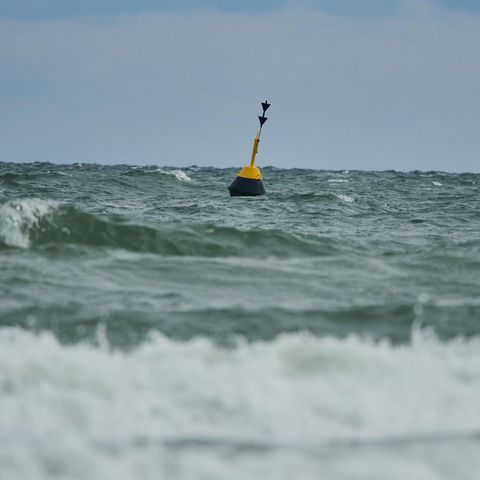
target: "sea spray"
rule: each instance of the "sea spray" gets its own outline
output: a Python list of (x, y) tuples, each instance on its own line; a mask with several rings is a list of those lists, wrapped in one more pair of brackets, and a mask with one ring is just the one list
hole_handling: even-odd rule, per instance
[[(407, 447), (415, 469), (439, 469), (436, 478), (449, 478), (441, 475), (442, 459), (416, 457), (415, 452), (428, 448), (444, 452), (465, 444), (464, 461), (470, 461), (472, 480), (480, 464), (473, 452), (480, 440), (480, 413), (477, 400), (480, 394), (480, 343), (478, 339), (441, 342), (434, 336), (416, 332), (412, 345), (394, 346), (387, 342), (375, 342), (353, 336), (345, 339), (319, 338), (303, 334), (285, 334), (270, 342), (239, 343), (233, 348), (222, 348), (205, 339), (177, 342), (158, 334), (132, 351), (124, 352), (82, 344), (61, 346), (50, 333), (37, 335), (15, 328), (0, 330), (0, 423), (2, 432), (0, 461), (7, 467), (7, 478), (21, 478), (26, 471), (38, 478), (48, 478), (54, 469), (66, 475), (80, 472), (89, 479), (121, 472), (121, 479), (135, 474), (137, 466), (142, 463), (146, 478), (169, 476), (171, 465), (167, 458), (173, 454), (181, 463), (190, 462), (188, 472), (176, 471), (174, 478), (200, 478), (202, 469), (224, 475), (234, 466), (233, 478), (253, 474), (258, 466), (276, 460), (271, 466), (273, 479), (290, 465), (306, 463), (317, 472), (342, 472), (342, 464), (360, 453), (369, 456), (371, 450), (387, 444), (390, 457), (401, 459)], [(218, 454), (226, 449), (231, 452), (228, 457)], [(333, 451), (333, 459), (324, 456)], [(383, 476), (370, 472), (375, 479)], [(201, 450), (201, 457), (192, 454)]]

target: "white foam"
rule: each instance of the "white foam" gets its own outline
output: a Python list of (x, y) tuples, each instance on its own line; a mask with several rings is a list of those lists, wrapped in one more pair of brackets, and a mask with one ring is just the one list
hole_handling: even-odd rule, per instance
[[(84, 345), (62, 346), (49, 333), (38, 336), (18, 329), (0, 329), (0, 464), (6, 480), (30, 478), (141, 479), (252, 478), (281, 479), (347, 478), (384, 479), (387, 470), (389, 479), (475, 479), (480, 465), (476, 442), (450, 443), (414, 448), (416, 444), (385, 449), (367, 443), (381, 439), (437, 437), (453, 432), (461, 436), (480, 428), (480, 339), (443, 342), (422, 333), (416, 333), (410, 345), (396, 346), (359, 339), (316, 338), (309, 335), (287, 334), (269, 343), (241, 344), (230, 350), (218, 348), (209, 341), (199, 339), (182, 344), (159, 335), (128, 354)], [(255, 442), (268, 448), (236, 451), (234, 445), (251, 445)], [(347, 448), (355, 440), (368, 447)], [(218, 450), (223, 445), (230, 445), (233, 452)], [(335, 450), (334, 444), (340, 441), (344, 449)]]
[(339, 199), (346, 203), (352, 203), (355, 201), (354, 197), (348, 195), (342, 194), (335, 194)]
[(437, 181), (432, 181), (432, 184), (435, 186), (442, 186), (442, 183), (441, 183)]
[(175, 176), (176, 179), (183, 182), (191, 182), (192, 178), (187, 175), (183, 170), (167, 170), (159, 168), (154, 171), (156, 172)]
[(31, 198), (24, 198), (26, 199), (10, 200), (0, 205), (0, 240), (10, 246), (25, 248), (29, 247), (30, 243), (29, 235), (32, 227), (36, 225), (41, 218), (56, 207), (54, 202)]
[(343, 179), (331, 178), (333, 179), (328, 179), (327, 182), (334, 183), (349, 183), (349, 180)]

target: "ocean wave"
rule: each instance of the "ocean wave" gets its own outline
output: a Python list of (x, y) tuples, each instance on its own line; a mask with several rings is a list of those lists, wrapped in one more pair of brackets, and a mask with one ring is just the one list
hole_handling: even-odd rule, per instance
[(282, 196), (284, 199), (293, 202), (298, 202), (299, 204), (306, 203), (314, 203), (312, 202), (324, 203), (322, 202), (328, 203), (332, 202), (337, 203), (341, 202), (342, 203), (351, 203), (355, 201), (354, 197), (349, 195), (343, 194), (339, 194), (320, 190), (322, 191), (316, 192), (294, 193)]
[[(166, 168), (139, 166), (125, 166), (123, 170), (119, 173), (121, 177), (138, 177), (143, 178), (152, 176), (160, 174), (166, 178), (172, 178), (180, 182), (185, 183), (191, 183), (192, 179), (185, 170), (170, 168)], [(195, 171), (189, 167), (189, 171)]]
[(232, 227), (221, 227), (209, 224), (147, 223), (132, 223), (119, 216), (99, 216), (71, 206), (59, 205), (54, 202), (36, 199), (19, 199), (6, 202), (0, 205), (0, 246), (25, 248), (46, 246), (79, 245), (107, 248), (118, 248), (138, 252), (145, 252), (176, 256), (237, 256), (260, 257), (281, 255), (288, 256), (323, 255), (331, 253), (337, 247), (329, 240), (323, 240), (318, 237), (292, 234), (275, 230), (243, 230)]
[(332, 183), (349, 183), (349, 180), (345, 179), (335, 178), (330, 178), (332, 179), (328, 179), (327, 182)]
[(185, 182), (191, 182), (192, 178), (186, 174), (183, 170), (176, 169), (172, 170), (168, 170), (160, 168), (157, 169), (153, 171), (167, 175), (171, 175), (175, 177), (178, 181)]
[(54, 202), (36, 199), (25, 199), (8, 201), (0, 205), (0, 246), (2, 242), (8, 246), (27, 248), (31, 245), (30, 238), (30, 232), (38, 227), (40, 220), (50, 212), (54, 210), (56, 205)]
[(353, 203), (355, 202), (355, 198), (353, 196), (342, 194), (336, 194), (337, 198), (338, 198), (344, 202), (347, 203)]
[(56, 170), (43, 170), (41, 171), (29, 171), (25, 172), (19, 171), (12, 171), (0, 173), (0, 181), (4, 182), (7, 184), (16, 184), (19, 182), (30, 182), (34, 181), (50, 179), (59, 176), (73, 176), (70, 174), (62, 171)]
[(410, 345), (394, 346), (387, 342), (375, 342), (353, 336), (343, 339), (288, 333), (271, 342), (239, 343), (233, 348), (221, 348), (204, 338), (179, 343), (158, 334), (131, 352), (111, 351), (99, 332), (99, 347), (83, 344), (66, 346), (58, 343), (50, 333), (38, 335), (15, 328), (0, 329), (0, 462), (4, 478), (12, 479), (61, 477), (66, 478), (137, 478), (141, 470), (141, 479), (242, 478), (292, 478), (284, 472), (302, 472), (302, 478), (359, 478), (353, 474), (361, 466), (366, 479), (383, 479), (387, 467), (390, 479), (405, 479), (405, 464), (411, 474), (428, 471), (431, 479), (449, 479), (451, 471), (465, 473), (454, 478), (475, 479), (480, 466), (478, 451), (480, 376), (480, 338), (441, 341), (426, 332), (414, 331)]

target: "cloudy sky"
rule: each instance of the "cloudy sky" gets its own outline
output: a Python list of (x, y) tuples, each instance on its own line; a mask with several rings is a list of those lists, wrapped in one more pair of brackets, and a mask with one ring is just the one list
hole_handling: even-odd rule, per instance
[(48, 161), (58, 163), (85, 162), (172, 165), (240, 166), (248, 161), (262, 99), (272, 102), (258, 157), (259, 165), (329, 169), (370, 169), (480, 171), (480, 2), (476, 0), (252, 0), (0, 0), (0, 161)]

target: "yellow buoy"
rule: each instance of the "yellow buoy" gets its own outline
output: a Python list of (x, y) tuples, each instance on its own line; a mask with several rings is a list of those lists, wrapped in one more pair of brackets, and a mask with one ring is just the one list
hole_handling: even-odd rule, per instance
[(265, 113), (271, 104), (266, 101), (262, 102), (263, 114), (259, 117), (260, 127), (254, 140), (250, 163), (250, 165), (243, 167), (229, 187), (230, 196), (256, 196), (265, 194), (266, 192), (260, 169), (254, 165), (256, 156), (258, 152), (258, 145), (259, 143), (263, 125), (267, 120)]

